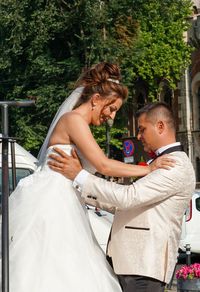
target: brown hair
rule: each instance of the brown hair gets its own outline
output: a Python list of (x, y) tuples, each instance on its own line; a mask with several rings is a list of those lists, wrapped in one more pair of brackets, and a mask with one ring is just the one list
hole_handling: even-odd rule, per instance
[(93, 94), (98, 93), (100, 96), (105, 98), (111, 94), (115, 97), (120, 98), (124, 101), (126, 100), (128, 95), (128, 91), (127, 87), (120, 83), (121, 78), (120, 69), (118, 65), (105, 62), (102, 62), (84, 71), (76, 83), (76, 87), (83, 86), (84, 88), (83, 92), (78, 102), (75, 107), (77, 107), (82, 104), (88, 101)]

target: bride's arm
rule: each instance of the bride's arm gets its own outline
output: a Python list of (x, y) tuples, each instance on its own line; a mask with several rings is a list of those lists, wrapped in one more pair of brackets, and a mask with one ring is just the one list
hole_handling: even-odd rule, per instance
[(87, 123), (77, 114), (70, 114), (65, 119), (66, 130), (73, 144), (75, 144), (82, 153), (87, 160), (92, 164), (99, 173), (109, 176), (124, 177), (139, 176), (143, 176), (147, 174), (158, 167), (162, 167), (167, 168), (171, 165), (172, 167), (172, 159), (168, 158), (163, 159), (149, 166), (143, 166), (127, 164), (123, 163), (119, 161), (107, 158), (107, 157), (97, 143), (94, 138)]

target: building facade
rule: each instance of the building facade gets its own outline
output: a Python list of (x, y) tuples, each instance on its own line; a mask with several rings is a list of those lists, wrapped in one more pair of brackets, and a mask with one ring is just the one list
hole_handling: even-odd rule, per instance
[(178, 107), (178, 129), (177, 133), (179, 140), (183, 143), (184, 147), (188, 154), (193, 164), (195, 170), (197, 183), (198, 188), (200, 185), (200, 1), (194, 1), (194, 14), (191, 18), (191, 27), (187, 34), (187, 41), (193, 46), (194, 50), (191, 56), (191, 64), (188, 69), (184, 71), (183, 77), (179, 84)]

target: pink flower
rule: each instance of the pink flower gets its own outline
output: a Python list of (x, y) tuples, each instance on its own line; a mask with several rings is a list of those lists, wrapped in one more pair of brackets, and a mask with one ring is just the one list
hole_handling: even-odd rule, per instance
[(187, 279), (200, 278), (200, 263), (194, 263), (196, 264), (192, 264), (188, 266), (187, 265), (183, 265), (180, 269), (176, 271), (176, 278), (179, 279)]

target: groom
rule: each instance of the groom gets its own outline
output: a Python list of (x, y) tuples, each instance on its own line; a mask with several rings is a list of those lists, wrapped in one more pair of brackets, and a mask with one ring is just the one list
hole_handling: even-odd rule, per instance
[(192, 165), (186, 154), (182, 150), (180, 143), (176, 142), (175, 133), (175, 123), (171, 109), (164, 103), (159, 102), (148, 104), (138, 111), (137, 115), (138, 121), (138, 138), (143, 144), (145, 150), (151, 150), (156, 152), (159, 156), (166, 153), (170, 153), (176, 161), (176, 165), (168, 170), (164, 169), (158, 169), (152, 172), (148, 175), (138, 180), (131, 185), (120, 185), (94, 176), (83, 170), (77, 157), (75, 151), (71, 157), (58, 149), (58, 151), (61, 157), (51, 156), (55, 160), (49, 163), (51, 168), (58, 171), (70, 179), (74, 180), (73, 184), (77, 190), (79, 190), (87, 203), (109, 210), (115, 210), (115, 214), (110, 239), (108, 245), (107, 253), (112, 261), (113, 268), (119, 279), (121, 285), (124, 292), (163, 292), (165, 284), (169, 282), (172, 276), (176, 261), (181, 231), (182, 220), (185, 210), (188, 205), (195, 187), (195, 177)]

